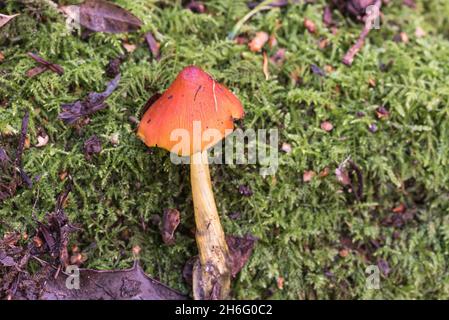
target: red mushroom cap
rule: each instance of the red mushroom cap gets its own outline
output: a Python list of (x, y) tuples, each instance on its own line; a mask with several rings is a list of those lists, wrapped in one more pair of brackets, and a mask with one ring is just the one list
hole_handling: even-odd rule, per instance
[[(216, 82), (212, 77), (196, 66), (188, 66), (181, 71), (175, 80), (165, 92), (148, 109), (141, 120), (137, 134), (147, 146), (155, 146), (160, 147), (183, 156), (188, 156), (206, 149), (219, 141), (234, 130), (233, 119), (241, 119), (244, 115), (243, 106), (237, 97), (224, 86)], [(174, 150), (174, 146), (179, 144), (179, 138), (171, 136), (180, 129), (189, 134), (190, 142), (186, 149)], [(211, 140), (201, 139), (200, 143), (194, 143), (195, 132), (201, 134), (212, 128), (216, 133)], [(195, 125), (198, 129), (194, 130)]]

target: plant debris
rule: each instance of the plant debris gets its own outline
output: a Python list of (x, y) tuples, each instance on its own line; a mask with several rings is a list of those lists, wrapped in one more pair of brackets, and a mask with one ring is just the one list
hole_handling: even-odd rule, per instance
[(253, 192), (251, 188), (249, 187), (251, 186), (244, 185), (240, 185), (238, 189), (240, 194), (244, 196), (249, 197), (253, 195)]
[(355, 197), (356, 197), (357, 201), (361, 201), (363, 197), (363, 175), (361, 170), (358, 165), (357, 165), (349, 158), (341, 163), (335, 171), (336, 176), (338, 181), (343, 185), (349, 187), (348, 191), (354, 193)]
[(199, 1), (191, 0), (185, 7), (195, 13), (205, 13), (206, 11), (206, 7), (203, 2)]
[[(246, 264), (251, 256), (255, 244), (258, 240), (257, 238), (249, 234), (242, 237), (230, 235), (226, 235), (226, 241), (229, 250), (231, 274), (234, 279)], [(193, 283), (193, 273), (198, 272), (198, 268), (200, 264), (198, 256), (194, 256), (187, 261), (183, 269), (182, 273), (186, 283), (193, 284), (194, 296), (199, 296), (203, 298), (203, 300), (213, 300), (217, 298), (213, 291), (210, 297), (205, 297), (202, 291), (197, 285)], [(216, 288), (217, 291), (220, 288)]]
[(107, 105), (104, 101), (108, 98), (117, 87), (120, 80), (120, 73), (115, 78), (108, 83), (105, 91), (101, 93), (97, 93), (93, 92), (89, 93), (87, 97), (82, 101), (76, 101), (72, 103), (64, 104), (61, 106), (62, 110), (58, 117), (67, 124), (72, 124), (78, 121), (79, 119), (92, 114), (107, 107)]
[(34, 146), (38, 148), (39, 148), (43, 147), (47, 145), (49, 141), (49, 137), (46, 133), (42, 132), (42, 134), (37, 137), (38, 143)]
[(145, 39), (152, 54), (155, 60), (160, 60), (160, 45), (156, 40), (151, 32), (147, 32), (145, 35)]
[(304, 18), (303, 24), (307, 31), (312, 34), (315, 34), (317, 30), (316, 27), (315, 23), (311, 20), (307, 18)]
[(178, 210), (174, 209), (165, 209), (163, 214), (161, 231), (163, 242), (168, 245), (172, 245), (175, 244), (175, 240), (174, 233), (180, 222), (180, 213)]
[(18, 16), (20, 14), (8, 15), (0, 14), (0, 28), (2, 28), (4, 26), (14, 18)]
[[(112, 300), (160, 300), (158, 299), (173, 300), (187, 299), (187, 297), (178, 292), (147, 276), (136, 261), (132, 269), (120, 270), (102, 270), (78, 269), (80, 278), (68, 278), (74, 273), (66, 269), (70, 262), (77, 265), (84, 259), (77, 246), (72, 247), (73, 254), (69, 262), (68, 251), (67, 247), (70, 233), (80, 230), (70, 223), (63, 209), (72, 186), (68, 184), (65, 190), (58, 197), (54, 212), (47, 214), (45, 222), (37, 221), (38, 227), (33, 237), (22, 237), (19, 233), (13, 232), (4, 237), (0, 242), (0, 271), (3, 276), (0, 286), (0, 298), (20, 300)], [(29, 260), (34, 259), (42, 265), (32, 276), (26, 271)], [(18, 245), (18, 241), (22, 238), (27, 242), (23, 247)], [(44, 261), (39, 257), (50, 256), (51, 261)], [(78, 289), (72, 291), (72, 287)], [(78, 254), (80, 259), (76, 259)]]
[(95, 154), (99, 154), (101, 152), (102, 148), (101, 141), (96, 135), (92, 135), (91, 137), (84, 142), (83, 149), (86, 160), (90, 161)]
[[(353, 17), (360, 21), (364, 21), (364, 27), (358, 39), (354, 45), (350, 48), (343, 58), (342, 62), (346, 65), (350, 66), (352, 64), (356, 54), (360, 51), (363, 46), (365, 40), (371, 30), (378, 19), (380, 19), (380, 11), (382, 4), (382, 0), (353, 0), (351, 1), (335, 1), (339, 7), (340, 11), (348, 13)], [(366, 12), (368, 7), (370, 7), (370, 11)]]
[(79, 274), (80, 275), (79, 282), (83, 284), (78, 290), (72, 290), (67, 288), (67, 275), (62, 274), (56, 279), (51, 278), (46, 283), (40, 298), (42, 300), (186, 300), (187, 297), (154, 279), (147, 276), (139, 264), (136, 261), (131, 269), (121, 270), (102, 270), (80, 269)]
[(261, 31), (262, 32), (257, 32), (255, 36), (248, 45), (249, 49), (253, 52), (259, 52), (269, 39), (269, 37), (268, 33)]
[(142, 25), (142, 21), (125, 9), (113, 3), (102, 0), (88, 0), (78, 5), (60, 6), (60, 10), (70, 18), (79, 23), (83, 27), (94, 32), (117, 33), (130, 32), (137, 31)]
[(28, 125), (29, 121), (29, 112), (26, 112), (25, 116), (23, 117), (21, 131), (14, 161), (10, 160), (5, 149), (0, 148), (0, 168), (2, 169), (2, 173), (0, 176), (0, 202), (9, 198), (15, 195), (17, 188), (25, 184), (30, 188), (32, 187), (33, 183), (23, 168), (22, 157), (24, 151), (27, 138)]
[(320, 128), (325, 131), (328, 132), (332, 131), (333, 129), (333, 124), (329, 121), (325, 121), (321, 123)]
[(108, 65), (106, 67), (106, 75), (112, 78), (116, 77), (120, 72), (120, 67), (125, 57), (124, 55), (121, 55), (109, 61)]
[(234, 236), (230, 235), (226, 236), (226, 240), (231, 258), (231, 275), (235, 278), (238, 273), (244, 266), (247, 262), (252, 253), (254, 246), (258, 239), (250, 234), (248, 234), (242, 237)]
[(310, 67), (313, 74), (323, 77), (327, 76), (326, 75), (325, 71), (321, 69), (321, 68), (314, 64), (311, 64)]
[(62, 75), (64, 74), (64, 69), (59, 65), (48, 61), (44, 59), (38, 55), (31, 52), (28, 52), (28, 56), (41, 65), (39, 66), (31, 69), (26, 72), (26, 75), (31, 78), (44, 72), (48, 70), (49, 70), (61, 76)]
[(303, 172), (303, 182), (306, 182), (304, 183), (310, 182), (313, 178), (314, 176), (315, 178), (316, 174), (313, 170), (307, 170)]

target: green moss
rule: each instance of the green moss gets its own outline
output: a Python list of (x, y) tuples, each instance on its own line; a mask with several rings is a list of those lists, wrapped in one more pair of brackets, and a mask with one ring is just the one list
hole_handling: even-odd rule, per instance
[[(260, 239), (248, 264), (234, 281), (235, 298), (261, 298), (269, 288), (275, 290), (274, 298), (449, 298), (449, 174), (449, 40), (449, 7), (446, 1), (420, 1), (417, 11), (394, 4), (385, 9), (385, 20), (380, 30), (373, 31), (351, 69), (342, 65), (340, 59), (359, 34), (361, 27), (335, 14), (340, 27), (337, 34), (331, 34), (320, 22), (324, 0), (312, 5), (295, 5), (259, 13), (240, 30), (251, 37), (257, 31), (275, 32), (280, 46), (287, 49), (286, 62), (280, 67), (270, 65), (271, 80), (266, 81), (262, 72), (262, 56), (225, 39), (235, 22), (247, 12), (246, 1), (207, 1), (208, 14), (195, 14), (181, 8), (180, 1), (116, 1), (145, 21), (141, 32), (127, 35), (94, 34), (87, 41), (67, 31), (63, 18), (42, 0), (29, 0), (26, 7), (18, 1), (8, 0), (4, 13), (23, 12), (0, 32), (0, 49), (6, 57), (0, 65), (0, 101), (8, 101), (4, 108), (0, 107), (0, 132), (10, 127), (18, 131), (25, 110), (31, 111), (30, 132), (31, 145), (35, 145), (39, 126), (49, 134), (50, 142), (43, 148), (30, 147), (24, 154), (25, 169), (31, 176), (41, 176), (32, 189), (20, 189), (16, 196), (0, 204), (0, 219), (20, 230), (34, 230), (31, 214), (34, 205), (39, 218), (52, 209), (57, 193), (64, 187), (58, 173), (69, 171), (76, 185), (66, 210), (72, 220), (84, 229), (73, 242), (88, 252), (87, 266), (94, 268), (123, 268), (131, 265), (133, 244), (142, 247), (142, 261), (148, 273), (185, 292), (189, 290), (182, 280), (181, 271), (186, 260), (197, 252), (190, 230), (194, 226), (188, 167), (172, 165), (166, 152), (158, 150), (151, 154), (135, 136), (129, 116), (139, 117), (141, 108), (150, 96), (165, 89), (183, 67), (190, 64), (199, 65), (235, 91), (244, 104), (247, 116), (243, 123), (245, 128), (280, 128), (281, 141), (292, 144), (292, 154), (280, 153), (280, 166), (275, 178), (259, 176), (257, 166), (213, 166), (212, 174), (217, 203), (226, 232), (230, 234), (252, 233)], [(122, 79), (119, 87), (107, 101), (109, 108), (94, 115), (81, 133), (57, 120), (61, 104), (74, 101), (90, 92), (103, 90), (108, 79), (104, 71), (109, 60), (124, 52), (120, 42), (124, 39), (139, 46), (121, 66)], [(349, 156), (362, 168), (365, 182), (364, 200), (358, 204), (350, 193), (343, 192), (333, 173), (337, 166)], [(150, 224), (146, 232), (140, 225), (168, 207), (176, 207), (183, 213), (175, 247), (163, 245), (158, 229)], [(29, 51), (35, 51), (65, 68), (62, 78), (49, 71), (29, 80), (24, 73), (36, 64), (25, 55)], [(400, 229), (400, 238), (394, 236), (394, 228), (383, 226), (382, 221), (400, 201), (415, 212), (415, 218)], [(365, 268), (379, 259), (387, 260), (392, 272), (381, 278), (381, 290), (367, 290)], [(96, 133), (103, 141), (103, 151), (91, 162), (86, 161), (82, 152), (83, 141)], [(354, 250), (344, 259), (338, 255), (341, 237), (348, 237), (369, 249), (368, 258)], [(162, 59), (158, 62), (152, 60), (142, 35), (150, 29), (161, 43)], [(317, 44), (319, 37), (310, 35), (301, 24), (305, 16), (315, 21), (321, 37), (330, 38), (332, 45), (322, 51)], [(306, 170), (320, 171), (330, 167), (330, 175), (303, 184), (302, 173)], [(324, 79), (311, 74), (310, 63), (320, 66), (331, 65), (336, 70)], [(387, 120), (378, 120), (374, 109), (385, 104), (391, 113)], [(405, 31), (411, 39), (408, 44), (392, 42), (393, 34)], [(237, 192), (240, 184), (250, 185), (255, 194), (251, 197), (243, 197)], [(328, 134), (318, 128), (324, 119), (332, 122), (334, 130)], [(303, 85), (296, 85), (289, 79), (293, 71), (299, 72)], [(394, 60), (391, 71), (381, 73), (379, 64)], [(418, 39), (413, 35), (418, 25), (427, 31), (427, 36)], [(230, 220), (226, 214), (238, 210), (243, 214), (239, 220)], [(115, 133), (119, 134), (120, 144), (114, 147), (108, 140)], [(276, 290), (277, 277), (285, 278), (284, 290)], [(375, 122), (380, 130), (372, 134), (367, 127)], [(381, 239), (382, 246), (373, 251), (372, 241)], [(371, 77), (378, 83), (373, 89), (367, 83)], [(358, 110), (367, 113), (362, 119), (356, 116)], [(0, 235), (9, 229), (0, 225)]]

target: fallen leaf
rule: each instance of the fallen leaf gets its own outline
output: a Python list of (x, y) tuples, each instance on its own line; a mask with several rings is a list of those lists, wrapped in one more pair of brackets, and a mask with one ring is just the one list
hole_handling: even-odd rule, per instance
[(101, 152), (102, 148), (100, 139), (96, 136), (94, 135), (87, 139), (84, 143), (84, 153), (86, 160), (90, 161), (92, 159), (93, 155), (98, 154)]
[(329, 132), (333, 130), (333, 125), (332, 123), (328, 121), (323, 121), (325, 122), (322, 122), (320, 126), (322, 130), (327, 131), (325, 132)]
[(326, 76), (326, 74), (321, 68), (314, 64), (311, 64), (310, 66), (312, 73), (319, 76), (324, 77)]
[(347, 249), (341, 249), (339, 252), (340, 257), (344, 258), (348, 256), (349, 254), (349, 250)]
[(316, 27), (315, 23), (311, 20), (307, 18), (304, 18), (303, 24), (305, 28), (306, 28), (309, 33), (314, 34), (316, 33)]
[(390, 114), (390, 112), (386, 109), (387, 108), (383, 106), (376, 108), (376, 114), (379, 119), (381, 119), (388, 118)]
[(81, 26), (91, 31), (98, 32), (115, 33), (130, 32), (138, 30), (142, 25), (142, 21), (128, 11), (113, 3), (102, 0), (88, 0), (80, 4), (59, 7), (61, 11), (73, 20), (78, 21)]
[(39, 148), (40, 147), (42, 147), (48, 144), (49, 138), (49, 136), (45, 134), (42, 136), (38, 136), (37, 138), (38, 142), (35, 146)]
[(94, 93), (96, 92), (89, 93), (87, 97), (82, 101), (76, 101), (72, 103), (64, 104), (61, 106), (62, 110), (58, 117), (67, 124), (72, 124), (76, 122), (81, 118), (94, 113), (107, 107), (107, 105), (104, 101), (108, 98), (117, 87), (120, 80), (120, 73), (115, 78), (108, 83), (105, 91), (101, 93)]
[(334, 72), (335, 70), (333, 66), (329, 65), (325, 65), (324, 70), (326, 74), (329, 74)]
[(329, 167), (325, 167), (319, 174), (319, 177), (323, 178), (329, 175), (330, 171)]
[(160, 58), (160, 45), (156, 40), (152, 33), (151, 32), (147, 32), (145, 35), (145, 38), (149, 48), (154, 58), (154, 59), (159, 60)]
[(231, 259), (231, 273), (234, 278), (247, 262), (252, 253), (254, 246), (258, 239), (250, 234), (248, 234), (242, 237), (227, 235), (226, 240), (228, 246)]
[(330, 42), (331, 41), (327, 38), (324, 38), (320, 39), (318, 43), (318, 47), (323, 50), (324, 49), (329, 46)]
[(0, 28), (2, 28), (4, 26), (14, 18), (18, 16), (20, 14), (8, 15), (0, 14)]
[(4, 53), (0, 51), (0, 62), (2, 62), (5, 58), (4, 54), (2, 54)]
[(124, 58), (123, 54), (109, 61), (108, 65), (106, 67), (106, 74), (110, 77), (116, 77), (120, 72), (120, 67)]
[(406, 211), (406, 207), (404, 203), (399, 204), (397, 207), (396, 207), (391, 210), (395, 213), (404, 213)]
[(332, 11), (330, 6), (325, 6), (323, 13), (323, 22), (326, 27), (330, 27), (334, 25), (332, 14)]
[(16, 266), (16, 263), (12, 257), (7, 255), (5, 251), (0, 250), (0, 265), (2, 265), (5, 267), (11, 267)]
[(369, 86), (372, 88), (376, 87), (376, 80), (372, 78), (369, 78), (368, 81)]
[(343, 168), (337, 168), (335, 171), (336, 177), (338, 182), (339, 182), (343, 185), (350, 185), (351, 183), (347, 170)]
[(285, 48), (279, 48), (274, 55), (270, 58), (271, 62), (279, 66), (280, 65), (282, 65), (285, 60), (286, 50)]
[(68, 275), (62, 273), (55, 279), (52, 277), (47, 277), (38, 299), (43, 300), (186, 300), (187, 297), (152, 278), (147, 275), (136, 261), (134, 265), (131, 269), (119, 270), (103, 270), (79, 269), (79, 280), (82, 285), (79, 289), (73, 290), (67, 287)]
[(307, 182), (306, 183), (311, 181), (316, 174), (314, 171), (310, 170), (306, 170), (305, 172), (304, 170), (303, 177), (303, 182)]
[(248, 45), (250, 50), (253, 52), (259, 52), (265, 44), (269, 39), (269, 37), (268, 33), (264, 32), (257, 32), (256, 35), (251, 41)]
[(174, 209), (165, 209), (164, 212), (162, 220), (162, 227), (161, 231), (163, 242), (168, 245), (172, 245), (175, 244), (175, 240), (174, 233), (180, 222), (180, 213), (178, 210)]
[(128, 53), (130, 53), (134, 52), (137, 48), (138, 47), (134, 44), (129, 43), (127, 42), (123, 42), (123, 44), (122, 44), (125, 49)]

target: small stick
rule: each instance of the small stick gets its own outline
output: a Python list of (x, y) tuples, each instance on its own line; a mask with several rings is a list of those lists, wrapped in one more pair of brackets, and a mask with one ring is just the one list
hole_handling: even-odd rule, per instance
[(365, 25), (357, 41), (348, 51), (344, 57), (342, 61), (345, 65), (349, 66), (352, 65), (355, 55), (360, 51), (364, 44), (364, 42), (370, 31), (375, 20), (379, 18), (380, 14), (380, 8), (382, 4), (382, 0), (377, 0), (374, 5), (375, 9), (370, 14), (365, 17)]
[(63, 75), (64, 73), (64, 69), (60, 66), (51, 62), (47, 61), (38, 55), (31, 52), (28, 52), (28, 56), (43, 66), (44, 66), (48, 69), (58, 74), (59, 75)]

